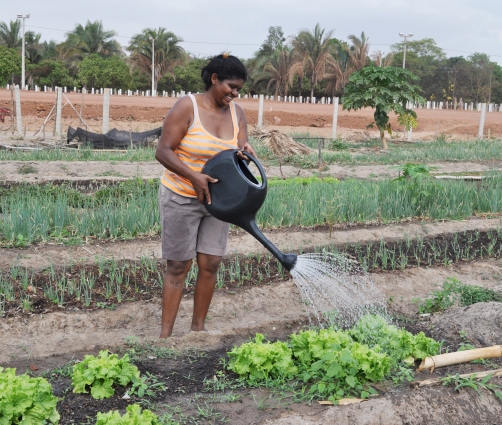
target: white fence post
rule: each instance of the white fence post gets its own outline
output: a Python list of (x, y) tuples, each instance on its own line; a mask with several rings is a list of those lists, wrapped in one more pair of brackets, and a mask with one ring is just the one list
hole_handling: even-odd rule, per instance
[(102, 129), (102, 133), (105, 134), (108, 132), (109, 128), (109, 119), (110, 97), (110, 91), (109, 87), (104, 89), (103, 108), (103, 118)]
[(21, 107), (20, 92), (19, 87), (17, 84), (15, 87), (15, 93), (16, 113), (16, 118), (17, 130), (19, 134), (22, 134), (22, 120)]
[(56, 87), (56, 118), (55, 129), (56, 127), (55, 134), (56, 136), (61, 135), (62, 131), (62, 121), (61, 117), (62, 113), (62, 87)]
[(481, 113), (480, 118), (478, 133), (478, 138), (481, 139), (483, 138), (484, 128), (485, 117), (486, 111), (486, 103), (481, 103), (483, 104), (480, 104)]
[(335, 97), (333, 100), (334, 107), (333, 110), (333, 114), (332, 133), (332, 139), (336, 139), (337, 135), (337, 125), (338, 113), (339, 101), (339, 97)]
[(259, 103), (258, 118), (258, 122), (257, 126), (261, 128), (263, 125), (263, 118), (264, 100), (264, 96), (265, 95), (261, 94), (259, 96)]

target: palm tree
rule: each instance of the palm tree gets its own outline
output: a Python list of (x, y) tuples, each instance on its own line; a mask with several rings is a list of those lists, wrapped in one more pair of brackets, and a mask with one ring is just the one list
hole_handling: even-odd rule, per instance
[(80, 24), (76, 25), (75, 29), (67, 34), (67, 39), (65, 43), (67, 49), (72, 50), (81, 57), (85, 55), (98, 54), (103, 57), (107, 57), (122, 54), (122, 50), (120, 44), (112, 38), (116, 35), (116, 32), (104, 30), (103, 25), (101, 21), (96, 21), (92, 22), (88, 20), (85, 25), (85, 27)]
[(20, 20), (11, 21), (8, 25), (4, 22), (0, 22), (0, 44), (5, 46), (9, 48), (16, 49), (21, 48), (22, 40), (20, 35), (21, 29), (21, 24)]
[(325, 30), (321, 28), (317, 23), (313, 31), (303, 30), (292, 40), (295, 56), (299, 62), (303, 62), (303, 70), (310, 76), (311, 86), (311, 97), (313, 97), (315, 88), (318, 83), (323, 80), (326, 73), (326, 64), (328, 60), (332, 59), (330, 52), (330, 41), (333, 30), (328, 31), (325, 35)]
[(371, 54), (371, 58), (376, 66), (382, 67), (386, 67), (391, 66), (394, 57), (393, 53), (389, 53), (385, 55), (384, 54), (384, 53), (379, 50)]
[(283, 49), (278, 49), (269, 57), (261, 62), (264, 62), (263, 71), (255, 76), (255, 81), (268, 80), (267, 91), (270, 87), (275, 86), (275, 92), (274, 96), (287, 96), (293, 79), (295, 74), (294, 72), (296, 63), (291, 48), (286, 47)]
[(130, 44), (127, 49), (131, 52), (131, 59), (132, 66), (147, 74), (151, 77), (152, 71), (152, 39), (154, 44), (154, 90), (157, 90), (157, 86), (159, 81), (164, 75), (172, 70), (176, 66), (184, 62), (187, 56), (184, 49), (179, 44), (184, 40), (164, 28), (160, 27), (157, 29), (145, 29), (139, 34), (133, 36)]
[(369, 45), (369, 39), (365, 35), (363, 31), (360, 38), (354, 35), (349, 35), (348, 38), (352, 43), (348, 51), (352, 63), (357, 71), (365, 67), (368, 61)]
[(44, 59), (45, 46), (40, 41), (42, 34), (38, 33), (36, 34), (30, 31), (25, 33), (26, 50), (26, 58), (30, 63), (35, 64), (39, 62)]
[(334, 58), (328, 61), (328, 72), (325, 78), (329, 81), (326, 90), (330, 95), (343, 95), (349, 78), (356, 70), (351, 58), (350, 49), (347, 43), (343, 42), (337, 42), (334, 46)]

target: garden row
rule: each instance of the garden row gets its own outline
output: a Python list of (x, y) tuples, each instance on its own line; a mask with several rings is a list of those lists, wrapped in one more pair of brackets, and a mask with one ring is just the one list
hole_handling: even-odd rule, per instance
[[(327, 139), (324, 144), (322, 159), (325, 164), (355, 165), (370, 164), (395, 164), (409, 162), (470, 161), (497, 161), (502, 160), (501, 141), (496, 139), (478, 140), (472, 142), (450, 141), (439, 139), (434, 142), (417, 142), (405, 145), (389, 142), (390, 149), (386, 151), (376, 150), (370, 153), (359, 152), (357, 148), (376, 148), (380, 145), (378, 139), (373, 139), (367, 142), (346, 142), (340, 139)], [(155, 161), (155, 150), (151, 148), (145, 148), (111, 152), (104, 152), (87, 148), (79, 149), (49, 149), (24, 151), (18, 150), (0, 150), (0, 161), (113, 161), (146, 162)], [(287, 157), (284, 161), (307, 168), (317, 168), (319, 164), (317, 150), (321, 139), (313, 138), (308, 135), (302, 136), (297, 134), (294, 139), (315, 149), (311, 155), (299, 155), (292, 157)], [(261, 143), (251, 139), (260, 160), (274, 164), (278, 162), (271, 151)]]
[[(271, 180), (267, 198), (257, 216), (257, 223), (262, 228), (276, 228), (294, 226), (316, 226), (343, 223), (389, 222), (415, 218), (436, 220), (451, 219), (461, 219), (478, 214), (492, 214), (502, 212), (502, 175), (498, 173), (479, 183), (456, 181), (438, 181), (428, 178), (413, 178), (397, 180), (364, 181), (309, 178), (305, 179)], [(159, 182), (155, 180), (134, 180), (101, 189), (92, 195), (85, 195), (68, 186), (34, 185), (22, 185), (3, 190), (0, 199), (0, 213), (4, 216), (0, 223), (0, 246), (20, 246), (41, 241), (55, 240), (71, 244), (82, 243), (87, 238), (129, 239), (137, 236), (158, 234), (160, 230), (157, 195)]]
[[(267, 342), (263, 335), (257, 334), (254, 340), (232, 349), (222, 361), (223, 368), (213, 378), (204, 380), (206, 391), (221, 391), (226, 385), (241, 386), (249, 388), (263, 386), (287, 389), (295, 401), (305, 401), (328, 399), (336, 404), (339, 399), (346, 397), (357, 397), (366, 398), (377, 393), (373, 385), (399, 371), (400, 378), (394, 378), (396, 383), (414, 374), (411, 369), (415, 361), (438, 353), (441, 344), (426, 336), (421, 332), (416, 335), (388, 323), (382, 316), (365, 315), (349, 330), (336, 330), (332, 328), (322, 330), (304, 330), (290, 335), (286, 341)], [(82, 397), (81, 403), (85, 404), (85, 398), (90, 397), (95, 400), (103, 400), (113, 397), (117, 388), (125, 387), (127, 414), (122, 418), (119, 412), (97, 413), (96, 424), (174, 424), (168, 414), (161, 417), (147, 410), (142, 412), (140, 406), (150, 403), (168, 389), (169, 385), (150, 372), (141, 373), (127, 352), (122, 358), (103, 349), (97, 357), (87, 354), (81, 362), (77, 362), (66, 372), (71, 379), (71, 385), (65, 392), (90, 395)], [(64, 403), (54, 396), (50, 383), (43, 377), (33, 378), (26, 374), (15, 376), (15, 369), (0, 369), (0, 386), (5, 389), (0, 396), (0, 418), (6, 423), (48, 423), (57, 424), (61, 417), (56, 407), (63, 407)], [(51, 374), (48, 379), (59, 377)], [(129, 352), (135, 358), (134, 349)]]
[[(102, 308), (115, 308), (118, 304), (131, 301), (146, 300), (161, 296), (165, 263), (144, 256), (138, 261), (121, 261), (97, 257), (96, 262), (90, 265), (72, 264), (63, 267), (51, 265), (44, 270), (32, 270), (14, 265), (7, 271), (0, 272), (0, 316), (40, 313), (63, 309)], [(466, 231), (435, 237), (405, 238), (401, 240), (364, 244), (356, 243), (343, 246), (318, 246), (315, 251), (340, 252), (357, 260), (365, 271), (400, 270), (409, 267), (425, 267), (446, 265), (486, 258), (502, 258), (502, 229), (486, 231)], [(255, 255), (225, 258), (217, 274), (217, 288), (233, 291), (242, 286), (259, 285), (282, 281), (289, 276), (279, 262), (269, 255)], [(185, 294), (194, 291), (197, 268), (193, 264), (186, 281)]]

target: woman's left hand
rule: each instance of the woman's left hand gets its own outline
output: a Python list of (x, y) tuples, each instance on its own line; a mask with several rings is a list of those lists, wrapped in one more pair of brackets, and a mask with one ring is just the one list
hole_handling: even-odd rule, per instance
[(251, 145), (247, 142), (239, 143), (239, 147), (241, 151), (237, 153), (238, 157), (244, 160), (248, 160), (248, 159), (245, 154), (245, 153), (249, 153), (250, 154), (256, 158), (257, 156), (254, 150)]

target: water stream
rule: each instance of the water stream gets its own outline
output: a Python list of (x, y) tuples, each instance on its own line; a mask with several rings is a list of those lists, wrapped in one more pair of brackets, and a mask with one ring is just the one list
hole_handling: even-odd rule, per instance
[(324, 252), (320, 253), (311, 253), (299, 255), (295, 266), (291, 271), (295, 283), (299, 289), (311, 323), (316, 321), (318, 326), (335, 325), (344, 328), (352, 326), (361, 316), (370, 313), (387, 316), (385, 298), (375, 285), (367, 273), (363, 271), (357, 262), (337, 253)]

